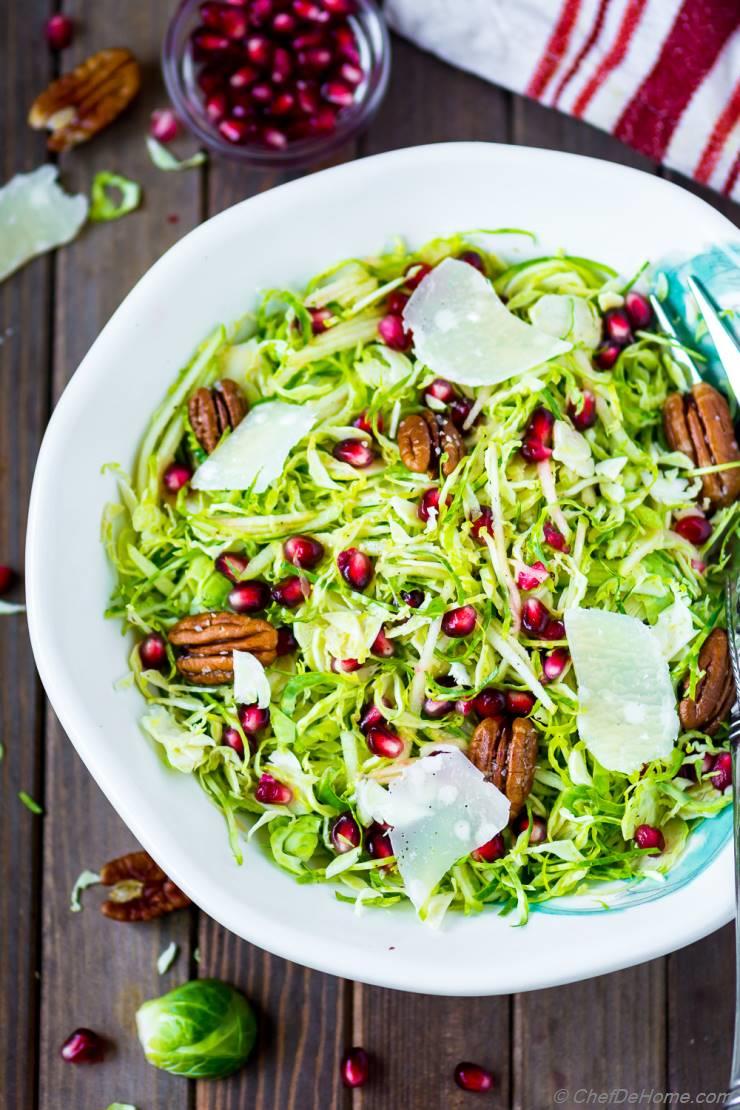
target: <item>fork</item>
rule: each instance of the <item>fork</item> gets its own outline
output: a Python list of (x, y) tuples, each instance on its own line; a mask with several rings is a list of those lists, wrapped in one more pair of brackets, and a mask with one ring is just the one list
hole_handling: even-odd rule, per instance
[(736, 900), (736, 987), (734, 1039), (730, 1081), (724, 1105), (728, 1107), (740, 1107), (740, 933), (737, 926), (740, 921), (740, 877), (738, 873), (738, 862), (740, 858), (740, 803), (738, 799), (738, 770), (739, 766), (738, 749), (740, 742), (740, 642), (739, 638), (740, 618), (739, 579), (736, 573), (729, 573), (726, 584), (726, 609), (729, 647), (736, 694), (736, 701), (731, 711), (729, 735), (732, 757), (733, 797), (733, 828)]

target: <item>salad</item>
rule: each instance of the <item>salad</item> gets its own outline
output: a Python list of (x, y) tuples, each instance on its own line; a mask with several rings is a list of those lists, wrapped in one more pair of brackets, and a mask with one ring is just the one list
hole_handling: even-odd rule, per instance
[(252, 837), (298, 882), (331, 882), (339, 899), (379, 908), (409, 899), (423, 920), (436, 923), (447, 910), (477, 911), (490, 904), (524, 922), (531, 905), (603, 884), (667, 871), (682, 852), (693, 824), (730, 805), (726, 719), (732, 698), (721, 587), (739, 517), (740, 458), (725, 400), (712, 386), (688, 386), (670, 340), (655, 331), (649, 303), (633, 284), (602, 263), (561, 253), (508, 264), (497, 252), (496, 232), (476, 232), (335, 265), (301, 290), (267, 290), (254, 313), (206, 338), (151, 418), (130, 474), (115, 466), (121, 497), (104, 512), (103, 537), (118, 579), (108, 612), (134, 634), (130, 673), (144, 698), (141, 726), (176, 771), (194, 776), (223, 815), (237, 862)]

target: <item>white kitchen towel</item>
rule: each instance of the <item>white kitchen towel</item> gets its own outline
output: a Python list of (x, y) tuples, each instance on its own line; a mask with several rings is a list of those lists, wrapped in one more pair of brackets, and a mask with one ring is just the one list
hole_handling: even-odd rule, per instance
[(390, 25), (401, 34), (444, 59), (489, 80), (599, 126), (652, 159), (688, 175), (740, 201), (740, 0), (386, 0), (385, 9)]

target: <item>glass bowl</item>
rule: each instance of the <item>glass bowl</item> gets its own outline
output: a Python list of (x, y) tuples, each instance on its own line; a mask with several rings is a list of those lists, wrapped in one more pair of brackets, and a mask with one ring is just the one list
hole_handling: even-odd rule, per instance
[[(223, 138), (205, 112), (202, 93), (197, 83), (198, 64), (193, 55), (190, 37), (195, 28), (201, 24), (199, 12), (200, 0), (182, 0), (166, 32), (162, 50), (162, 69), (167, 90), (177, 116), (209, 151), (256, 167), (288, 169), (319, 161), (351, 139), (367, 126), (379, 107), (387, 87), (390, 64), (390, 42), (386, 25), (374, 0), (354, 0), (354, 13), (346, 17), (355, 35), (363, 76), (351, 105), (338, 110), (335, 128), (331, 132), (291, 139), (283, 149), (275, 149), (258, 142), (232, 143)], [(279, 127), (280, 119), (273, 122)]]

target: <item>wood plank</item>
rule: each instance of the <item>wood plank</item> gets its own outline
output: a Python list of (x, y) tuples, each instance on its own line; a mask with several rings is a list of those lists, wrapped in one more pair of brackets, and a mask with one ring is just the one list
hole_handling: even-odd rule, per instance
[[(0, 935), (3, 953), (0, 962), (0, 1025), (5, 1037), (0, 1063), (0, 1101), (9, 1108), (32, 1106), (35, 1098), (38, 1022), (39, 913), (42, 821), (24, 808), (16, 796), (21, 789), (40, 800), (42, 792), (43, 711), (23, 615), (0, 618), (0, 734), (5, 754), (0, 766), (0, 850), (4, 891), (0, 904)], [(0, 561), (22, 570), (26, 513), (34, 462), (48, 410), (49, 374), (49, 312), (51, 285), (51, 259), (37, 259), (0, 285)], [(50, 7), (46, 0), (30, 0), (23, 8), (10, 4), (0, 6), (0, 184), (22, 171), (28, 172), (45, 162), (44, 142), (25, 125), (26, 108), (51, 75), (51, 59), (37, 38)], [(22, 589), (16, 588), (10, 598), (20, 600)]]
[[(42, 1110), (76, 1107), (101, 1110), (114, 1101), (130, 1102), (143, 1110), (187, 1107), (195, 1096), (191, 1083), (152, 1068), (145, 1060), (134, 1034), (133, 1016), (139, 1003), (189, 978), (191, 914), (184, 912), (151, 924), (126, 926), (106, 920), (97, 912), (98, 892), (90, 892), (83, 914), (69, 914), (69, 886), (83, 868), (97, 869), (103, 862), (137, 846), (72, 749), (52, 714), (48, 726), (44, 882), (42, 1014), (39, 1105)], [(112, 169), (140, 182), (144, 190), (143, 209), (114, 223), (92, 225), (58, 256), (55, 306), (54, 393), (56, 397), (101, 328), (139, 277), (178, 238), (199, 220), (201, 191), (199, 173), (164, 174), (150, 163), (144, 143), (150, 111), (166, 101), (157, 77), (159, 46), (169, 12), (166, 5), (137, 5), (126, 9), (124, 31), (118, 0), (73, 0), (67, 8), (80, 27), (74, 45), (63, 59), (69, 66), (96, 49), (124, 41), (140, 59), (145, 77), (143, 91), (126, 116), (88, 143), (62, 158), (63, 173), (70, 187), (88, 191), (94, 172)], [(64, 1065), (57, 1053), (62, 1040), (77, 1025), (87, 1025), (110, 1038), (115, 1047), (103, 1064), (88, 1069)], [(176, 967), (163, 979), (157, 975), (155, 960), (171, 939), (183, 950)]]
[(575, 1091), (591, 1089), (599, 1094), (620, 1087), (630, 1091), (663, 1090), (666, 1075), (665, 992), (664, 960), (656, 960), (628, 970), (560, 988), (516, 996), (514, 1011), (514, 1066), (512, 1106), (517, 1110), (537, 1110), (554, 1105), (556, 1091), (568, 1090), (570, 1095), (559, 1105), (596, 1105), (575, 1097)]
[(570, 152), (617, 162), (649, 172), (655, 172), (655, 165), (648, 159), (634, 151), (609, 134), (584, 121), (579, 121), (524, 97), (515, 97), (513, 104), (512, 138), (514, 143)]
[(669, 956), (667, 960), (668, 970), (668, 1090), (686, 1092), (693, 1097), (705, 1092), (724, 1092), (729, 1077), (732, 1048), (734, 1009), (734, 926), (730, 924), (712, 935)]

